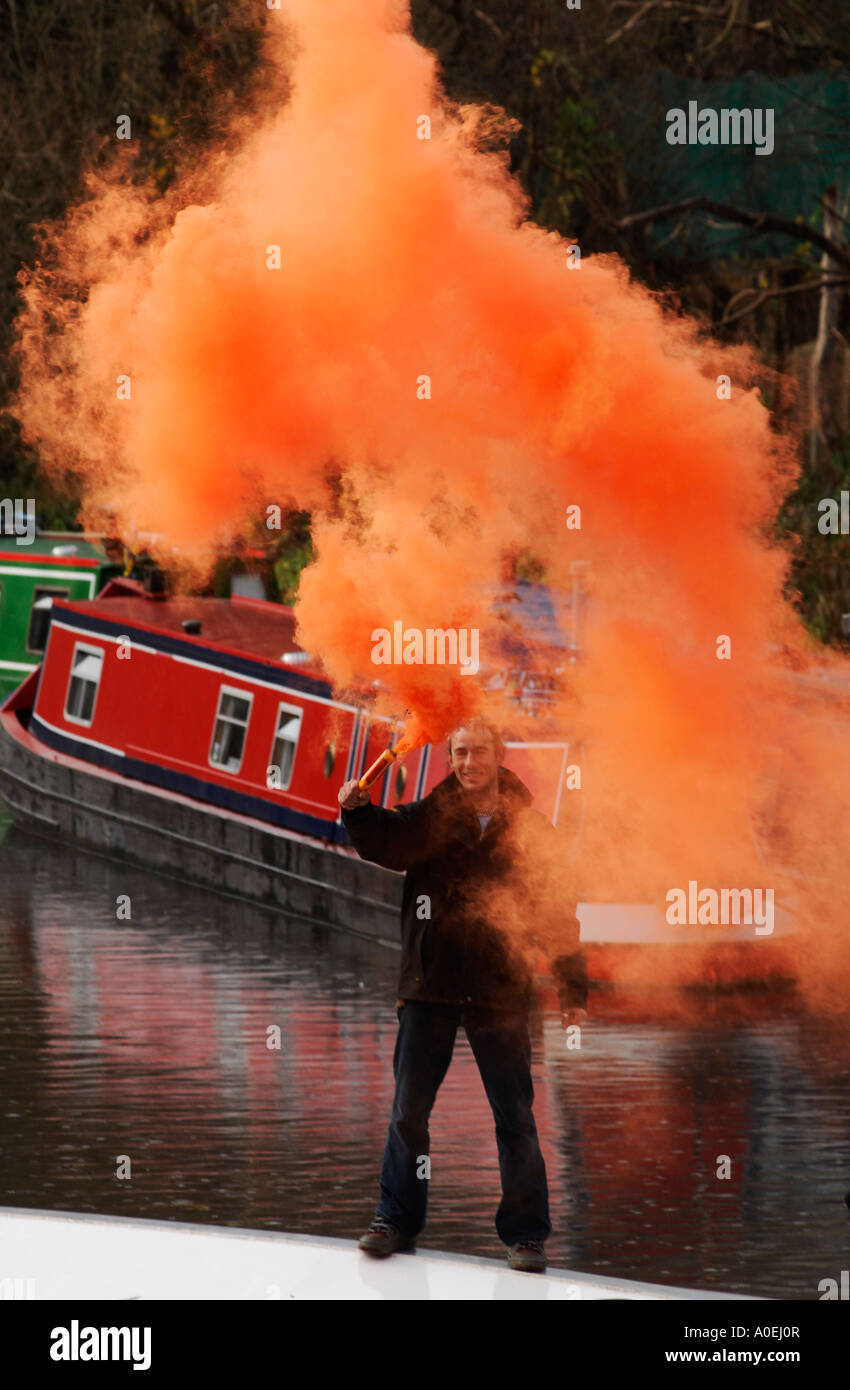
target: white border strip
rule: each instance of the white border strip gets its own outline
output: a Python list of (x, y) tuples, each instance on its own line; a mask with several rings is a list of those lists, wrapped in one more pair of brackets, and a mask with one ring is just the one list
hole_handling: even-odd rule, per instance
[[(0, 574), (38, 578), (54, 579), (58, 576), (71, 578), (89, 583), (89, 597), (93, 598), (96, 573), (82, 572), (78, 569), (61, 567), (41, 570), (17, 565), (0, 565)], [(69, 602), (77, 601), (67, 596), (63, 596)]]

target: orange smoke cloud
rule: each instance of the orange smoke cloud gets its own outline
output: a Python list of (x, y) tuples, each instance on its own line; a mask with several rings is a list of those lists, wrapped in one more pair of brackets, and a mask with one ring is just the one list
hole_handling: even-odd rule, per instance
[[(291, 74), (291, 99), (263, 115), (235, 153), (193, 173), (191, 191), (153, 202), (122, 183), (91, 183), (91, 195), (52, 233), (45, 265), (25, 277), (25, 308), (19, 324), (24, 383), (15, 410), (49, 466), (83, 469), (86, 515), (126, 534), (151, 531), (199, 565), (272, 502), (311, 510), (318, 558), (304, 573), (297, 607), (300, 639), (340, 686), (381, 680), (383, 709), (417, 718), (417, 736), (435, 739), (476, 710), (505, 714), (454, 666), (373, 665), (373, 630), (386, 627), (477, 629), (483, 662), (498, 664), (505, 632), (488, 603), (508, 555), (531, 549), (545, 562), (553, 585), (568, 588), (574, 561), (586, 562), (593, 602), (584, 652), (560, 715), (560, 730), (585, 743), (581, 769), (587, 806), (578, 866), (581, 895), (655, 897), (692, 879), (751, 887), (766, 882), (756, 834), (768, 799), (789, 877), (775, 884), (803, 895), (813, 853), (834, 889), (818, 898), (819, 959), (847, 963), (834, 884), (845, 880), (846, 796), (833, 771), (848, 751), (845, 720), (827, 727), (769, 652), (782, 648), (806, 662), (803, 630), (781, 595), (788, 558), (770, 539), (771, 520), (796, 474), (792, 444), (772, 431), (749, 353), (704, 342), (694, 322), (666, 313), (613, 256), (586, 257), (572, 270), (564, 240), (524, 220), (527, 202), (495, 144), (499, 114), (452, 106), (440, 89), (436, 60), (411, 38), (406, 5), (385, 0), (290, 0), (283, 18), (268, 13), (270, 50)], [(767, 784), (777, 749), (784, 763), (778, 791)], [(567, 507), (580, 506), (581, 529), (566, 528)], [(117, 378), (129, 377), (131, 398), (118, 399)]]

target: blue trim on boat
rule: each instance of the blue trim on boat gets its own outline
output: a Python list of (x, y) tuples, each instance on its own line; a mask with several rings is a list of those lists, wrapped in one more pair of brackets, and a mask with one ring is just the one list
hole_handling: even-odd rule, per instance
[(346, 782), (352, 778), (355, 752), (359, 738), (361, 724), (363, 715), (361, 710), (357, 709), (355, 713), (349, 750), (345, 778)]
[(272, 803), (249, 794), (131, 757), (113, 753), (93, 745), (86, 740), (59, 734), (44, 725), (33, 712), (30, 727), (31, 733), (47, 746), (61, 753), (92, 763), (116, 773), (232, 811), (319, 839), (339, 844), (348, 844), (348, 838), (343, 825)]
[(423, 755), (420, 761), (417, 783), (414, 794), (414, 800), (419, 800), (423, 798), (428, 765), (430, 760), (432, 749), (430, 745), (426, 745), (423, 751)]
[(293, 670), (281, 671), (270, 658), (267, 662), (237, 655), (229, 650), (213, 650), (170, 633), (138, 627), (129, 622), (106, 619), (55, 603), (51, 612), (70, 627), (77, 627), (103, 636), (128, 635), (140, 644), (171, 655), (186, 657), (197, 663), (225, 669), (248, 679), (259, 678), (280, 687), (318, 696), (331, 700), (334, 694), (329, 683)]
[(358, 780), (362, 777), (366, 769), (366, 760), (367, 756), (369, 735), (371, 728), (371, 717), (367, 714), (363, 720), (361, 745), (358, 751), (359, 767), (355, 774)]

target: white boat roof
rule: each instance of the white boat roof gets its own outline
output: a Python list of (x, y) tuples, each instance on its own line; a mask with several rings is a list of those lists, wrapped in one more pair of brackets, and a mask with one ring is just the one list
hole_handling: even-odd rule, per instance
[(747, 1296), (680, 1288), (551, 1268), (543, 1275), (510, 1271), (504, 1261), (424, 1250), (380, 1260), (360, 1252), (352, 1240), (140, 1219), (0, 1207), (0, 1297), (45, 1300), (359, 1300), (363, 1299), (426, 1300), (739, 1300)]

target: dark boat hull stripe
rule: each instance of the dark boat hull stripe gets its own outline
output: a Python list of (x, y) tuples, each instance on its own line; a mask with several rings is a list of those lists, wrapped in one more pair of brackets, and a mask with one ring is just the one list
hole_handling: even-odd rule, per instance
[(47, 746), (66, 755), (92, 763), (116, 773), (204, 802), (319, 839), (338, 844), (348, 843), (345, 829), (339, 821), (329, 821), (273, 803), (246, 793), (134, 758), (109, 752), (83, 739), (78, 739), (61, 734), (46, 725), (33, 713), (30, 724), (31, 733)]

